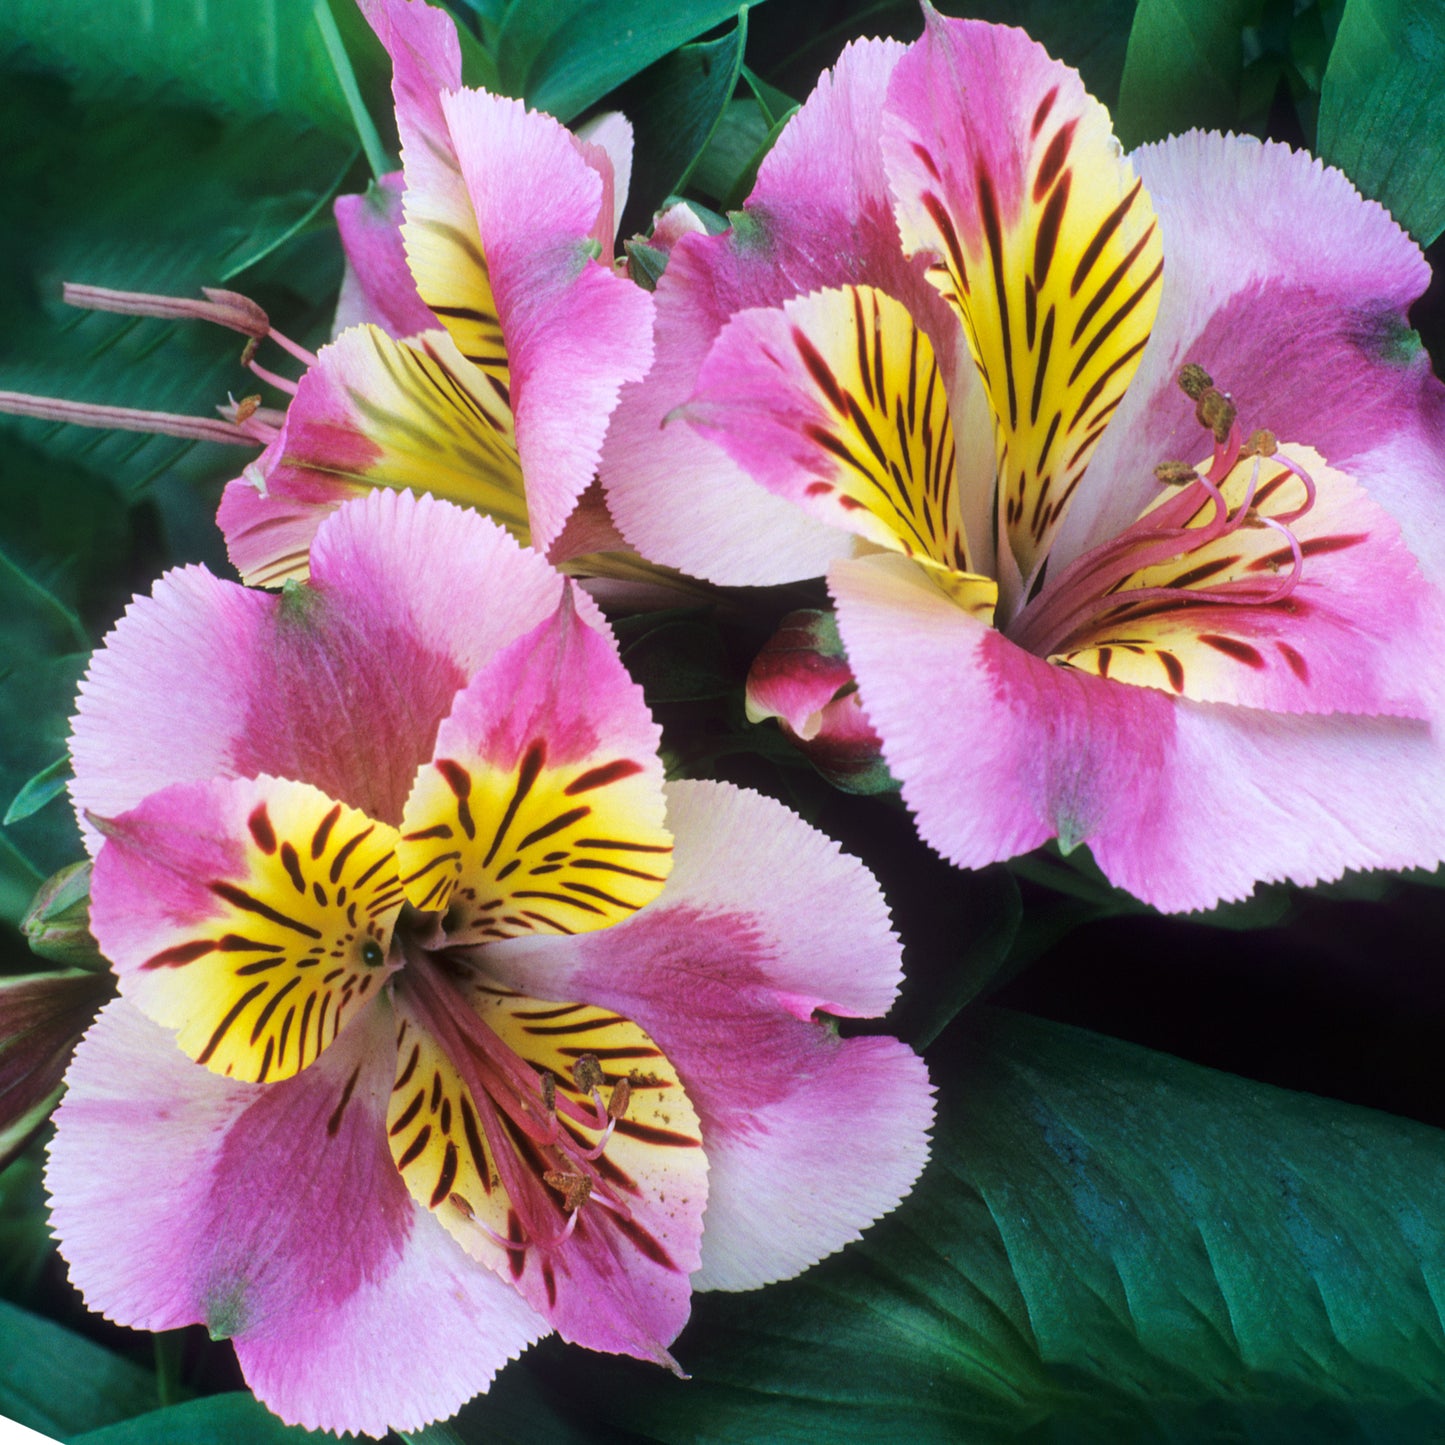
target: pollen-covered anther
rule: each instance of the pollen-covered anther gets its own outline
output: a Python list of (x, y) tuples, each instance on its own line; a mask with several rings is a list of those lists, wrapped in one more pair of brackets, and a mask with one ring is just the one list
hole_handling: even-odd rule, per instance
[(1241, 450), (1241, 457), (1262, 456), (1274, 456), (1278, 449), (1278, 440), (1275, 434), (1267, 429), (1257, 429), (1250, 434)]
[(261, 338), (253, 335), (246, 343), (240, 357), (241, 366), (249, 366), (258, 352)]
[(1210, 386), (1204, 389), (1196, 399), (1196, 417), (1201, 425), (1211, 430), (1217, 442), (1222, 446), (1227, 442), (1237, 415), (1237, 410), (1229, 396)]
[(1181, 388), (1192, 400), (1199, 401), (1204, 392), (1213, 387), (1213, 379), (1202, 366), (1196, 363), (1186, 363), (1181, 369), (1178, 375), (1178, 383)]
[(239, 425), (251, 419), (260, 407), (262, 399), (259, 394), (253, 394), (244, 397), (236, 403), (234, 421)]
[(577, 1059), (572, 1071), (574, 1080), (578, 1089), (589, 1094), (598, 1088), (604, 1082), (605, 1076), (597, 1056), (589, 1053), (584, 1053)]
[(628, 1079), (624, 1077), (618, 1080), (612, 1091), (607, 1104), (607, 1113), (609, 1118), (614, 1121), (619, 1120), (625, 1117), (631, 1101), (631, 1085)]
[(564, 1208), (569, 1214), (573, 1214), (585, 1204), (592, 1195), (592, 1182), (587, 1176), (555, 1170), (548, 1170), (543, 1173), (543, 1180), (548, 1186), (562, 1194)]
[(550, 1071), (543, 1071), (540, 1076), (540, 1081), (543, 1101), (546, 1111), (551, 1114), (555, 1114), (556, 1108), (556, 1078)]
[(1154, 470), (1154, 475), (1160, 483), (1173, 486), (1185, 485), (1198, 479), (1199, 475), (1195, 467), (1183, 461), (1171, 460), (1158, 464)]

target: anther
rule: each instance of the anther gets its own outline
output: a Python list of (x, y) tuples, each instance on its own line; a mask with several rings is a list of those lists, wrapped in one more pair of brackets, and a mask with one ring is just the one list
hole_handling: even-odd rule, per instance
[(1179, 386), (1192, 400), (1198, 401), (1203, 393), (1213, 386), (1213, 380), (1203, 367), (1195, 363), (1187, 363), (1181, 369), (1177, 378)]
[(563, 1207), (569, 1214), (574, 1213), (588, 1201), (592, 1192), (592, 1182), (586, 1176), (553, 1170), (543, 1172), (543, 1179), (546, 1184), (563, 1195)]
[(1158, 481), (1167, 485), (1183, 485), (1198, 480), (1198, 473), (1194, 467), (1183, 461), (1172, 460), (1161, 463), (1154, 468), (1154, 475)]
[(630, 1105), (631, 1087), (628, 1078), (624, 1077), (618, 1080), (611, 1093), (607, 1107), (607, 1115), (614, 1121), (624, 1118)]
[(262, 399), (259, 395), (253, 394), (242, 398), (236, 405), (234, 419), (235, 423), (239, 425), (249, 420), (256, 412), (260, 406)]
[(1227, 395), (1210, 386), (1204, 389), (1196, 399), (1196, 417), (1200, 424), (1211, 430), (1217, 442), (1222, 446), (1227, 442), (1237, 414), (1237, 409)]
[(1272, 456), (1278, 451), (1278, 441), (1276, 435), (1268, 429), (1257, 429), (1251, 433), (1241, 450), (1241, 457), (1258, 456)]
[(579, 1090), (587, 1094), (598, 1088), (604, 1081), (605, 1076), (597, 1056), (590, 1054), (582, 1054), (575, 1063), (572, 1071), (574, 1080)]
[(556, 1083), (555, 1076), (547, 1070), (541, 1074), (541, 1086), (543, 1102), (547, 1112), (555, 1114), (556, 1108)]

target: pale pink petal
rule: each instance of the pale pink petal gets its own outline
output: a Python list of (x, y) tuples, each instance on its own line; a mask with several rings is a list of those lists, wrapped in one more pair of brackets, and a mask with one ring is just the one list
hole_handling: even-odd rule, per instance
[[(490, 655), (555, 611), (563, 581), (541, 558), (520, 548), (496, 523), (437, 499), (381, 490), (348, 504), (323, 524), (312, 547), (312, 582), (280, 597), (244, 589), (192, 567), (166, 576), (150, 598), (137, 600), (91, 662), (72, 727), (76, 808), (114, 817), (170, 782), (268, 774), (307, 782), (383, 821), (398, 822), (418, 766), (430, 757), (437, 727), (457, 692)], [(590, 600), (578, 606), (590, 621), (597, 615)]]
[(603, 259), (610, 259), (629, 193), (634, 150), (633, 127), (621, 112), (604, 112), (577, 128), (576, 139), (583, 158), (597, 172), (603, 183), (603, 203), (599, 211), (595, 236), (602, 249)]
[[(952, 605), (908, 561), (880, 556), (836, 565), (829, 576), (842, 635), (867, 709), (923, 838), (954, 864), (973, 868), (1029, 850), (1056, 835), (1067, 847), (1085, 841), (1111, 881), (1163, 910), (1199, 909), (1247, 895), (1258, 880), (1311, 883), (1335, 877), (1345, 868), (1433, 866), (1445, 852), (1445, 821), (1436, 805), (1445, 772), (1438, 722), (1341, 716), (1284, 716), (1247, 708), (1201, 703), (1060, 668), (1031, 655)], [(1418, 687), (1434, 717), (1445, 715), (1436, 678), (1423, 678)]]
[(652, 354), (652, 297), (593, 258), (589, 245), (603, 202), (601, 180), (579, 153), (574, 137), (550, 117), (525, 110), (520, 102), (469, 90), (445, 95), (442, 103), (475, 215), (510, 367), (511, 395), (534, 539), (545, 551), (594, 475), (608, 422), (622, 384), (644, 375)]
[(669, 822), (677, 838), (675, 868), (661, 897), (632, 920), (579, 940), (513, 940), (487, 949), (486, 965), (514, 985), (604, 1004), (641, 1023), (674, 1064), (700, 1117), (710, 1166), (710, 1201), (704, 1229), (702, 1281), (714, 1288), (746, 1288), (791, 1274), (847, 1243), (907, 1192), (926, 1158), (932, 1096), (922, 1062), (894, 1039), (843, 1039), (813, 1018), (815, 1010), (846, 1016), (882, 1014), (894, 1000), (900, 975), (898, 946), (877, 881), (835, 844), (773, 800), (720, 783), (669, 784)]
[(247, 1381), (266, 1405), (287, 1421), (313, 1428), (384, 1435), (389, 1428), (412, 1429), (451, 1414), (547, 1326), (490, 1272), (475, 1265), (408, 1195), (391, 1162), (383, 1128), (392, 1072), (391, 1023), (379, 1009), (374, 1026), (353, 1031), (314, 1068), (284, 1084), (257, 1088), (217, 1077), (186, 1060), (165, 1032), (120, 1000), (104, 1012), (76, 1054), (46, 1171), (53, 1225), (74, 1280), (92, 1308), (123, 1324), (160, 1331), (203, 1322), (216, 1336), (232, 1336)]
[(1138, 151), (1135, 164), (1153, 197), (1163, 230), (1166, 264), (1163, 301), (1139, 373), (1097, 451), (1055, 547), (1052, 569), (1127, 525), (1153, 495), (1153, 467), (1164, 459), (1197, 457), (1204, 435), (1174, 378), (1183, 362), (1200, 362), (1237, 404), (1242, 429), (1269, 428), (1282, 441), (1313, 447), (1333, 467), (1352, 476), (1398, 518), (1427, 575), (1439, 579), (1445, 526), (1445, 392), (1409, 328), (1406, 311), (1427, 285), (1430, 274), (1418, 248), (1377, 203), (1363, 200), (1344, 174), (1286, 146), (1243, 137), (1193, 132)]
[(760, 169), (756, 189), (730, 232), (715, 236), (687, 232), (677, 239), (657, 289), (657, 356), (645, 382), (625, 388), (604, 451), (601, 475), (622, 534), (646, 557), (729, 586), (771, 584), (819, 575), (833, 558), (851, 553), (852, 539), (760, 490), (720, 448), (671, 417), (691, 396), (702, 363), (724, 323), (738, 310), (778, 304), (796, 295), (853, 281), (879, 286), (904, 302), (935, 339), (950, 338), (945, 352), (952, 361), (955, 324), (918, 265), (903, 261), (878, 140), (887, 81), (904, 48), (892, 42), (862, 41), (850, 45), (786, 128)]
[(377, 323), (398, 340), (435, 327), (436, 319), (420, 300), (409, 270), (401, 234), (403, 187), (402, 172), (393, 172), (381, 177), (366, 193), (338, 196), (333, 208), (347, 264), (335, 328), (338, 332), (349, 326), (365, 322)]

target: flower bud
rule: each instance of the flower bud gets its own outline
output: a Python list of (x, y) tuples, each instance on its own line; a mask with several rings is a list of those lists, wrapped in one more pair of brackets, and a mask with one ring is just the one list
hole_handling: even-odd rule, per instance
[(91, 865), (87, 860), (63, 868), (46, 881), (37, 892), (20, 925), (33, 952), (44, 959), (96, 972), (107, 972), (110, 966), (102, 956), (89, 928), (89, 896)]
[(772, 716), (825, 779), (843, 791), (868, 794), (894, 790), (897, 786), (882, 758), (879, 738), (863, 711), (832, 612), (804, 609), (788, 614), (752, 664), (746, 684), (746, 714), (755, 724)]

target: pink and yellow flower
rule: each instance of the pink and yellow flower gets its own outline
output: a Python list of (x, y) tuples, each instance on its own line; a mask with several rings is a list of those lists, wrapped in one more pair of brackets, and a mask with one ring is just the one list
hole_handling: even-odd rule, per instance
[(605, 429), (622, 383), (645, 375), (651, 356), (651, 297), (611, 268), (612, 247), (630, 168), (631, 132), (622, 117), (608, 116), (583, 139), (518, 101), (462, 87), (460, 53), (453, 19), (419, 0), (370, 0), (363, 7), (391, 57), (405, 172), (385, 179), (370, 196), (345, 198), (336, 210), (350, 265), (339, 320), (357, 319), (314, 357), (263, 456), (227, 489), (218, 516), (232, 559), (247, 582), (266, 586), (304, 575), (309, 542), (321, 520), (343, 501), (376, 486), (425, 490), (477, 508), (558, 561), (617, 541), (599, 501), (564, 545), (558, 540), (595, 472)]
[(339, 508), (314, 536), (309, 581), (265, 594), (182, 567), (133, 604), (90, 666), (73, 726), (74, 797), (93, 858), (91, 925), (121, 988), (77, 1051), (48, 1164), (54, 1230), (87, 1303), (120, 1322), (159, 1331), (198, 1321), (232, 1340), (251, 1387), (279, 1415), (312, 1427), (383, 1434), (450, 1414), (549, 1327), (581, 1345), (662, 1361), (688, 1314), (691, 1284), (740, 1290), (788, 1275), (839, 1247), (907, 1192), (923, 1163), (932, 1104), (922, 1062), (892, 1038), (841, 1038), (814, 1014), (875, 1015), (887, 1009), (899, 983), (899, 948), (872, 876), (780, 805), (719, 783), (662, 784), (657, 732), (592, 603), (490, 521), (440, 500), (383, 490)]
[(1316, 882), (1350, 867), (1433, 866), (1445, 853), (1442, 639), (1437, 550), (1445, 409), (1426, 357), (1412, 353), (1403, 312), (1429, 279), (1417, 247), (1341, 176), (1282, 146), (1196, 133), (1122, 157), (1103, 107), (1020, 31), (928, 13), (923, 40), (852, 46), (781, 138), (732, 233), (681, 238), (657, 289), (657, 362), (649, 379), (624, 391), (603, 462), (618, 525), (644, 555), (727, 584), (782, 582), (825, 571), (861, 700), (923, 837), (953, 862), (973, 868), (1058, 838), (1065, 849), (1086, 841), (1112, 881), (1165, 909), (1199, 908), (1246, 894), (1261, 878)]

